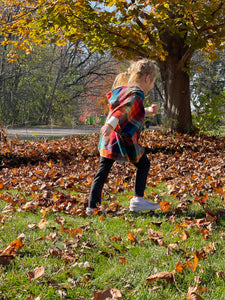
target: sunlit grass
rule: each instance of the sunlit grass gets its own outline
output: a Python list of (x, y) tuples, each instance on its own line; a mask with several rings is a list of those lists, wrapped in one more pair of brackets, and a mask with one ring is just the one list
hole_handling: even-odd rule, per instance
[[(96, 215), (89, 217), (79, 217), (51, 211), (47, 211), (45, 216), (38, 210), (32, 212), (28, 211), (22, 211), (7, 213), (1, 218), (0, 233), (0, 251), (4, 249), (21, 234), (25, 235), (23, 240), (24, 246), (15, 253), (15, 258), (10, 264), (0, 266), (1, 297), (8, 299), (23, 299), (39, 297), (43, 299), (92, 299), (94, 291), (116, 288), (122, 292), (124, 299), (186, 299), (189, 286), (194, 285), (203, 287), (208, 289), (201, 296), (205, 299), (220, 299), (225, 293), (225, 286), (224, 277), (216, 273), (225, 269), (224, 249), (225, 249), (224, 234), (225, 217), (221, 216), (210, 230), (204, 224), (203, 229), (209, 230), (210, 234), (205, 240), (202, 233), (192, 222), (190, 226), (184, 224), (184, 218), (190, 218), (191, 220), (205, 218), (205, 213), (200, 205), (192, 203), (188, 209), (176, 214), (173, 213), (179, 200), (167, 194), (165, 184), (146, 189), (146, 195), (158, 194), (161, 201), (168, 201), (172, 204), (168, 211), (163, 212), (159, 210), (154, 212), (132, 213), (127, 210), (121, 214)], [(194, 253), (209, 249), (210, 244), (213, 249), (200, 258), (194, 271), (186, 266), (181, 273), (175, 272), (173, 283), (163, 280), (148, 282), (147, 277), (160, 272), (171, 272), (175, 269), (178, 262), (184, 263), (188, 260), (193, 263)], [(78, 237), (71, 237), (66, 230), (62, 231), (62, 226), (57, 220), (61, 217), (65, 218), (64, 229), (82, 228), (82, 234)], [(121, 205), (128, 208), (131, 191), (126, 191), (115, 195)], [(29, 280), (28, 272), (45, 265), (45, 273), (39, 279)], [(62, 256), (52, 255), (49, 249), (58, 249), (74, 258), (73, 262), (69, 262), (63, 259)], [(218, 197), (214, 196), (206, 200), (211, 205), (215, 202), (215, 207), (224, 205)], [(162, 243), (151, 238), (150, 231), (160, 234)], [(41, 229), (37, 227), (43, 219), (47, 220), (45, 227)], [(188, 238), (182, 240), (181, 236), (184, 229), (188, 234)], [(6, 204), (0, 200), (0, 215)], [(47, 237), (54, 233), (56, 238), (52, 240)], [(131, 240), (128, 233), (132, 234), (135, 240)], [(84, 267), (85, 261), (89, 267)], [(190, 197), (190, 201), (195, 200)]]

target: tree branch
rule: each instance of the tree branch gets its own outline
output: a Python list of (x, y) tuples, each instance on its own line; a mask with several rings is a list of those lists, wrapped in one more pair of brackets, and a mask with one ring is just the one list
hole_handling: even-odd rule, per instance
[(140, 20), (138, 17), (136, 21), (138, 25), (141, 29), (142, 29), (144, 33), (146, 33), (147, 36), (150, 42), (154, 45), (156, 45), (156, 42), (154, 38), (149, 32), (146, 27)]
[(188, 60), (189, 59), (192, 57), (192, 53), (193, 54), (195, 50), (194, 49), (189, 47), (184, 54), (180, 60), (176, 68), (176, 70), (180, 70), (180, 69), (184, 68), (185, 64)]

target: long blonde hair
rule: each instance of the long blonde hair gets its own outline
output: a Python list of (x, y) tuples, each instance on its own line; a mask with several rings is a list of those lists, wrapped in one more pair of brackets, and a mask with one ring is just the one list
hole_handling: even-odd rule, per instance
[(155, 64), (150, 60), (146, 59), (142, 59), (131, 63), (131, 65), (129, 69), (128, 68), (128, 73), (130, 74), (129, 78), (128, 83), (131, 82), (139, 81), (143, 76), (150, 75), (153, 81), (157, 76), (157, 68)]
[(128, 74), (127, 72), (123, 72), (119, 74), (118, 74), (115, 79), (112, 86), (112, 90), (118, 88), (116, 87), (126, 86), (128, 82)]

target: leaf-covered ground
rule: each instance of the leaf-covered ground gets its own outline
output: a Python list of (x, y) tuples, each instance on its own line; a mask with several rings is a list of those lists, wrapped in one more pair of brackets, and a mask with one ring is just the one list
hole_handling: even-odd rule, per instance
[[(97, 168), (99, 159), (97, 147), (99, 136), (96, 134), (91, 136), (69, 137), (55, 140), (13, 141), (8, 144), (1, 144), (0, 161), (0, 185), (1, 189), (26, 191), (26, 197), (19, 195), (12, 199), (6, 192), (0, 197), (13, 206), (19, 203), (22, 209), (30, 209), (34, 206), (43, 206), (73, 214), (82, 214), (85, 206), (91, 183)], [(162, 135), (160, 131), (153, 132), (145, 131), (142, 136), (142, 143), (147, 149), (151, 164), (148, 180), (148, 185), (166, 182), (170, 194), (174, 195), (179, 203), (187, 204), (189, 195), (196, 197), (196, 201), (200, 201), (213, 192), (224, 198), (225, 194), (224, 188), (225, 180), (225, 137), (194, 136), (174, 134)], [(133, 188), (135, 168), (130, 163), (115, 163), (104, 190), (109, 196), (126, 188)], [(81, 193), (76, 197), (71, 197), (59, 190), (73, 190)], [(29, 197), (32, 201), (28, 202)]]
[[(154, 243), (156, 249), (161, 248), (167, 250), (167, 257), (174, 256), (170, 253), (175, 253), (173, 264), (173, 269), (157, 272), (153, 272), (145, 279), (150, 285), (157, 281), (173, 282), (178, 295), (184, 295), (177, 286), (175, 275), (184, 273), (187, 268), (194, 273), (200, 261), (204, 260), (215, 251), (214, 241), (210, 240), (215, 232), (216, 225), (222, 220), (225, 210), (225, 137), (194, 136), (175, 134), (163, 134), (159, 131), (144, 131), (141, 142), (146, 148), (151, 162), (147, 185), (147, 191), (152, 191), (145, 196), (153, 201), (161, 202), (161, 208), (164, 219), (152, 221), (145, 231), (141, 228), (136, 228), (137, 224), (128, 214), (129, 198), (132, 192), (134, 182), (135, 168), (129, 163), (115, 163), (104, 189), (104, 209), (108, 211), (109, 218), (120, 217), (122, 222), (126, 222), (128, 228), (119, 227), (117, 236), (110, 237), (116, 243), (123, 243), (122, 249), (113, 247), (110, 251), (102, 250), (98, 252), (110, 259), (114, 259), (113, 250), (118, 256), (118, 261), (123, 265), (127, 265), (129, 258), (123, 254), (129, 249), (132, 258), (132, 250), (129, 245), (136, 245), (149, 247), (148, 243)], [(98, 133), (94, 135), (70, 137), (54, 140), (34, 140), (30, 141), (16, 140), (1, 144), (0, 159), (0, 196), (2, 211), (0, 213), (1, 233), (4, 233), (4, 225), (10, 215), (27, 214), (41, 212), (42, 219), (34, 224), (28, 224), (29, 230), (37, 229), (44, 230), (49, 222), (45, 215), (52, 213), (57, 215), (54, 228), (59, 227), (61, 235), (65, 234), (75, 241), (73, 246), (70, 240), (64, 240), (66, 251), (59, 247), (49, 246), (48, 255), (58, 258), (68, 264), (72, 264), (73, 268), (83, 267), (91, 272), (93, 268), (88, 261), (79, 262), (79, 258), (89, 249), (95, 248), (88, 239), (84, 243), (84, 236), (94, 234), (90, 230), (92, 224), (68, 228), (65, 224), (65, 219), (60, 214), (73, 216), (81, 223), (88, 218), (85, 213), (90, 186), (98, 165), (99, 157), (97, 148), (99, 137)], [(24, 245), (24, 235), (13, 239), (11, 243), (1, 242), (0, 251), (0, 265), (5, 266), (15, 259), (15, 255)], [(103, 284), (101, 292), (95, 291), (94, 299), (105, 299), (105, 297), (121, 299), (122, 295), (119, 289), (107, 289), (108, 285)], [(201, 299), (200, 294), (205, 292), (207, 288), (199, 282), (188, 286), (185, 295), (188, 299)], [(28, 271), (27, 275), (30, 282), (38, 280), (46, 273), (43, 265)], [(196, 239), (196, 232), (201, 236), (200, 240), (209, 242), (206, 247), (200, 246), (201, 242), (197, 247), (182, 245), (192, 238)], [(153, 298), (141, 296), (134, 297), (136, 290), (128, 287), (124, 289), (127, 294), (126, 299), (158, 299), (159, 293)], [(154, 228), (168, 227), (170, 223), (174, 227), (170, 237), (164, 238), (161, 232)], [(42, 238), (53, 243), (57, 239), (58, 231)], [(88, 287), (92, 279), (83, 277), (82, 282), (87, 287), (85, 293), (90, 294)], [(90, 218), (98, 218), (107, 224), (107, 217), (96, 211), (97, 215)], [(223, 279), (225, 276), (222, 270), (217, 270), (216, 276)], [(144, 232), (148, 238), (144, 240), (136, 237)], [(224, 239), (223, 227), (219, 229), (220, 238)], [(127, 200), (120, 201), (120, 195), (125, 193)], [(165, 187), (159, 193), (153, 189), (161, 186)], [(158, 286), (152, 286), (151, 292), (157, 293)], [(100, 239), (101, 233), (95, 228), (94, 233)], [(79, 256), (74, 254), (75, 249), (79, 249)], [(127, 236), (127, 244), (125, 245), (123, 235)], [(57, 287), (63, 299), (63, 290)], [(69, 283), (75, 288), (78, 283)], [(75, 299), (85, 299), (83, 295)], [(97, 284), (94, 280), (92, 290)], [(174, 242), (175, 235), (179, 239)], [(67, 284), (64, 290), (69, 290)], [(153, 263), (157, 264), (158, 257)]]

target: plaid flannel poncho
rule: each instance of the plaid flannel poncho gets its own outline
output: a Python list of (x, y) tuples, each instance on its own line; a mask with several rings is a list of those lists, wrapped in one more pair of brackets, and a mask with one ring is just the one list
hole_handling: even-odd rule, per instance
[(128, 87), (124, 86), (118, 88), (107, 94), (109, 105), (110, 112), (106, 120), (106, 124), (109, 118), (113, 116), (119, 119), (119, 122), (117, 126), (114, 131), (112, 130), (109, 136), (105, 136), (101, 135), (99, 143), (99, 151), (101, 156), (116, 160), (123, 161), (129, 161), (137, 163), (142, 156), (144, 152), (144, 150), (142, 146), (138, 144), (138, 141), (140, 134), (145, 115), (144, 105), (143, 103), (144, 97), (144, 93), (137, 87)]

